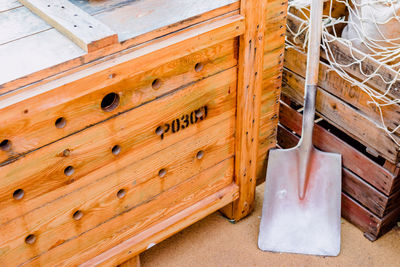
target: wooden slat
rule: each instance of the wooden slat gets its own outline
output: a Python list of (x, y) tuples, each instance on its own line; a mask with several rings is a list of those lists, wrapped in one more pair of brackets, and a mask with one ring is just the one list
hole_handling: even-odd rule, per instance
[(355, 199), (365, 207), (381, 218), (391, 210), (386, 209), (388, 208), (389, 198), (364, 181), (359, 177), (347, 169), (343, 168), (342, 190)]
[[(219, 14), (223, 14), (221, 8), (229, 10), (238, 9), (238, 1), (233, 0), (211, 1), (202, 1), (198, 7), (196, 2), (192, 0), (178, 1), (149, 0), (145, 1), (137, 1), (131, 0), (117, 1), (69, 1), (76, 5), (85, 12), (93, 16), (98, 20), (103, 20), (104, 24), (115, 30), (118, 29), (121, 34), (131, 42), (131, 38), (127, 38), (127, 36), (134, 36), (134, 39), (140, 36), (147, 36), (148, 40), (156, 37), (165, 34), (168, 28), (172, 28), (171, 24), (179, 22), (180, 26), (185, 27), (181, 24), (193, 23), (196, 21), (201, 21), (212, 13)], [(4, 28), (0, 28), (1, 37), (9, 42), (45, 31), (54, 28), (23, 6), (11, 9), (7, 12), (3, 12), (0, 16), (0, 22), (2, 17), (7, 18), (9, 29)], [(175, 14), (171, 17), (169, 14)], [(129, 17), (125, 16), (129, 13)]]
[[(318, 83), (320, 87), (350, 104), (365, 114), (379, 125), (381, 125), (381, 116), (378, 110), (374, 104), (369, 104), (371, 98), (359, 87), (348, 82), (343, 79), (325, 63), (321, 62), (319, 70), (319, 81)], [(287, 48), (285, 55), (285, 67), (297, 74), (303, 77), (305, 77), (306, 62), (307, 58), (306, 54), (294, 48)], [(396, 104), (382, 107), (384, 122), (391, 129), (396, 128), (400, 123), (400, 106)]]
[[(153, 153), (171, 144), (184, 139), (203, 129), (207, 128), (216, 123), (230, 117), (235, 114), (236, 96), (237, 69), (233, 68), (187, 87), (174, 93), (115, 117), (111, 119), (35, 151), (12, 163), (1, 167), (2, 177), (0, 181), (0, 205), (1, 209), (17, 201), (12, 198), (14, 190), (22, 189), (26, 192), (22, 202), (75, 182), (90, 172), (112, 162), (115, 158), (110, 149), (115, 145), (121, 145), (121, 156), (135, 147), (139, 153)], [(189, 114), (206, 105), (208, 106), (207, 118), (194, 124), (189, 124), (188, 127), (174, 134), (169, 130), (162, 139), (155, 132), (157, 128), (180, 118), (184, 115)], [(73, 166), (75, 172), (69, 176), (64, 173), (67, 166)], [(67, 155), (63, 154), (66, 149), (70, 151)], [(146, 146), (146, 152), (142, 151)], [(3, 215), (0, 220), (4, 220)]]
[[(392, 192), (393, 185), (399, 182), (400, 180), (384, 168), (367, 157), (357, 150), (334, 135), (325, 130), (320, 125), (315, 125), (313, 139), (315, 146), (322, 150), (329, 152), (338, 153), (342, 155), (342, 162), (344, 166), (361, 177), (380, 191), (389, 196)], [(299, 135), (301, 135), (301, 124), (302, 118), (300, 114), (283, 103), (280, 104), (280, 123), (289, 129), (296, 132)]]
[(118, 37), (117, 33), (101, 22), (85, 12), (67, 0), (59, 0), (55, 1), (47, 0), (18, 0), (33, 12), (39, 16), (48, 23), (69, 38), (85, 51), (90, 52), (97, 50), (110, 45), (118, 43)]
[[(34, 33), (46, 30), (51, 28), (51, 26), (37, 16), (33, 15), (31, 11), (24, 7), (19, 7), (21, 8), (12, 9), (6, 12), (0, 12), (0, 46), (6, 43), (31, 35), (32, 31)], [(24, 25), (22, 27), (18, 25), (23, 21)]]
[[(92, 258), (140, 233), (159, 222), (166, 220), (174, 215), (226, 187), (232, 183), (233, 171), (233, 159), (228, 159), (169, 190), (157, 196), (151, 201), (137, 207), (132, 208), (119, 216), (115, 217), (96, 227), (57, 246), (36, 258), (32, 258), (28, 263), (32, 265), (40, 264), (50, 266), (57, 264), (64, 265), (76, 265)], [(76, 248), (80, 248), (78, 255)], [(32, 247), (34, 250), (35, 244)]]
[[(42, 93), (38, 93), (25, 99), (20, 95), (14, 104), (10, 99), (1, 101), (0, 105), (5, 104), (0, 110), (0, 141), (6, 139), (13, 143), (10, 151), (0, 151), (0, 163), (19, 157), (23, 154), (41, 147), (94, 124), (98, 123), (127, 110), (138, 106), (188, 84), (195, 82), (237, 65), (237, 39), (231, 39), (180, 58), (167, 62), (161, 65), (149, 63), (145, 66), (141, 66), (142, 60), (133, 60), (121, 67), (117, 66), (108, 68), (104, 73), (81, 78)], [(112, 92), (117, 93), (120, 97), (119, 105), (114, 111), (103, 111), (101, 107), (101, 101), (107, 94)], [(61, 117), (66, 120), (66, 124), (62, 129), (58, 129), (55, 125), (56, 120)], [(160, 86), (154, 89), (152, 84), (157, 78), (160, 82)], [(196, 63), (202, 64), (202, 69), (195, 70)], [(39, 91), (40, 87), (34, 90)]]
[[(68, 240), (98, 226), (106, 221), (150, 200), (156, 196), (183, 182), (187, 179), (214, 166), (215, 164), (233, 156), (234, 148), (234, 115), (232, 117), (183, 141), (174, 144), (163, 150), (138, 160), (134, 155), (134, 151), (100, 169), (93, 172), (82, 178), (83, 186), (70, 193), (59, 196), (42, 206), (22, 216), (0, 225), (0, 233), (2, 237), (0, 247), (7, 247), (7, 252), (3, 253), (2, 257), (7, 262), (17, 261), (22, 262), (54, 248), (62, 240)], [(35, 247), (35, 254), (26, 249), (24, 238), (33, 232), (40, 240)], [(72, 216), (78, 209), (83, 213), (83, 217), (76, 222)], [(125, 196), (119, 200), (117, 193), (122, 188), (125, 192)], [(202, 159), (196, 159), (197, 151), (203, 151), (204, 155)], [(30, 203), (25, 203), (16, 208), (22, 209)], [(166, 170), (165, 174), (159, 174), (161, 169)]]
[(388, 231), (394, 226), (395, 226), (397, 221), (400, 216), (400, 207), (390, 213), (381, 219), (376, 216), (363, 207), (346, 194), (342, 194), (342, 217), (349, 221), (355, 225), (363, 231), (365, 236), (372, 241), (374, 240)]
[[(157, 66), (186, 55), (213, 45), (241, 34), (244, 30), (243, 17), (235, 15), (220, 19), (216, 19), (168, 36), (153, 41), (148, 44), (123, 51), (114, 55), (100, 59), (89, 64), (59, 75), (49, 81), (43, 81), (39, 89), (37, 84), (16, 91), (15, 93), (2, 96), (3, 99), (11, 98), (18, 94), (22, 94), (17, 97), (24, 99), (25, 94), (32, 96), (36, 92), (43, 93), (43, 91), (51, 90), (57, 87), (61, 84), (70, 82), (86, 76), (93, 75), (95, 71), (101, 74), (107, 74), (105, 69), (121, 64), (127, 64), (129, 60), (137, 59), (143, 68), (147, 68), (152, 65)], [(36, 74), (25, 78), (24, 81), (16, 81), (16, 83), (7, 84), (0, 86), (0, 95), (18, 87), (29, 83), (28, 79), (37, 79), (32, 76), (42, 77), (45, 75), (53, 75), (74, 67), (87, 63), (99, 57), (103, 57), (110, 53), (115, 51), (102, 51), (89, 54), (83, 58), (78, 57), (84, 53), (80, 48), (73, 44), (69, 49), (77, 48), (80, 54), (74, 54), (68, 51), (53, 49), (46, 49), (42, 51), (40, 46), (34, 45), (32, 47), (28, 46), (24, 42), (20, 42), (19, 50), (15, 50), (11, 47), (7, 48), (8, 44), (0, 46), (0, 57), (5, 59), (9, 64), (0, 77), (0, 85), (3, 78), (7, 79), (8, 75), (16, 76), (20, 75), (21, 67), (26, 76), (32, 71)], [(36, 66), (18, 63), (8, 59), (10, 54), (27, 52), (27, 46), (31, 54), (36, 55), (38, 64), (50, 64), (46, 67), (53, 67), (47, 70), (34, 69)], [(51, 37), (52, 30), (47, 31), (49, 44), (61, 42), (65, 37), (56, 31), (56, 36)], [(78, 58), (70, 61), (61, 57), (71, 55)], [(60, 60), (60, 66), (52, 66), (51, 61)], [(108, 79), (108, 74), (99, 81), (103, 83)], [(42, 58), (44, 51), (49, 54)], [(48, 45), (45, 42), (43, 46)], [(20, 100), (17, 98), (16, 103)], [(116, 77), (118, 81), (120, 77)]]
[(358, 203), (346, 194), (342, 194), (342, 217), (354, 224), (363, 231), (371, 235), (376, 236), (378, 235), (381, 222), (381, 219), (376, 216), (363, 207)]
[[(375, 149), (381, 156), (394, 163), (398, 161), (399, 154), (398, 147), (388, 134), (375, 123), (366, 116), (335, 96), (327, 92), (319, 87), (317, 92), (316, 109), (319, 113), (331, 123), (353, 138), (357, 140), (366, 146)], [(301, 105), (303, 102), (305, 79), (289, 70), (285, 69), (284, 74), (284, 86), (281, 92)], [(393, 137), (400, 143), (400, 138), (394, 135)]]
[(276, 130), (278, 119), (280, 88), (282, 76), (281, 71), (283, 67), (283, 55), (285, 43), (284, 44), (286, 25), (287, 1), (277, 0), (267, 1), (266, 16), (264, 39), (263, 79), (262, 86), (262, 93), (259, 129), (259, 140), (256, 173), (257, 181), (266, 175), (266, 170), (268, 150), (276, 146)]
[(198, 202), (167, 220), (159, 223), (138, 235), (131, 238), (100, 255), (95, 257), (81, 265), (84, 266), (94, 266), (92, 265), (107, 266), (117, 264), (127, 258), (133, 251), (137, 251), (141, 252), (149, 248), (149, 244), (156, 244), (182, 229), (190, 225), (231, 202), (237, 199), (239, 190), (236, 184), (231, 184), (231, 185)]
[(140, 256), (138, 255), (135, 256), (126, 261), (121, 264), (118, 265), (118, 267), (139, 267), (141, 266), (140, 261)]
[(254, 209), (254, 203), (256, 180), (256, 160), (258, 153), (258, 147), (260, 115), (260, 111), (262, 84), (263, 58), (265, 23), (265, 13), (267, 6), (267, 1), (247, 0), (241, 2), (241, 14), (246, 17), (246, 32), (240, 37), (239, 48), (238, 78), (237, 101), (237, 120), (235, 164), (235, 181), (240, 188), (239, 199), (232, 205), (227, 206), (223, 211), (227, 217), (233, 220), (238, 220), (249, 214)]
[(0, 13), (3, 12), (8, 11), (8, 10), (16, 8), (21, 6), (20, 2), (17, 0), (0, 0)]
[[(144, 35), (139, 36), (123, 43), (112, 46), (87, 54), (81, 49), (57, 31), (53, 29), (49, 30), (47, 34), (34, 35), (5, 45), (0, 46), (0, 58), (8, 63), (8, 68), (4, 70), (0, 76), (0, 94), (14, 90), (18, 88), (62, 72), (75, 68), (100, 58), (114, 54), (113, 57), (118, 57), (127, 52), (117, 53), (119, 51), (156, 39), (145, 45), (151, 46), (155, 44), (160, 44), (167, 39), (179, 42), (180, 37), (189, 37), (191, 33), (195, 33), (199, 43), (202, 41), (204, 32), (208, 30), (213, 36), (216, 41), (209, 40), (210, 45), (217, 43), (221, 35), (216, 33), (231, 34), (228, 24), (238, 33), (235, 36), (240, 34), (244, 31), (243, 21), (237, 24), (237, 12), (238, 4), (234, 3), (194, 17), (194, 18)], [(20, 58), (21, 54), (31, 55), (29, 58)], [(74, 46), (79, 52), (73, 53), (70, 51)], [(226, 36), (225, 40), (234, 37), (234, 36)], [(136, 50), (139, 48), (132, 48), (131, 50)], [(21, 59), (16, 62), (15, 58)], [(35, 60), (35, 56), (39, 60)]]
[(119, 39), (122, 42), (129, 40), (135, 37), (156, 31), (163, 28), (183, 22), (186, 20), (191, 20), (197, 16), (225, 6), (234, 4), (238, 7), (238, 0), (221, 0), (217, 1), (211, 0), (196, 1), (190, 0), (175, 0), (171, 1), (159, 0), (148, 0), (146, 1), (133, 1), (127, 5), (119, 8), (109, 10), (96, 15), (96, 19), (97, 19), (108, 25), (118, 33)]
[[(365, 83), (381, 93), (386, 93), (389, 86), (385, 81), (392, 81), (393, 77), (397, 77), (397, 73), (388, 66), (381, 64), (366, 54), (355, 48), (351, 48), (343, 41), (335, 38), (327, 32), (325, 35), (329, 43), (330, 48), (337, 63), (342, 65), (342, 68), (347, 71), (352, 75), (362, 81), (366, 80), (366, 76), (362, 73), (371, 74), (378, 70), (378, 75), (369, 78)], [(302, 29), (307, 25), (305, 21), (292, 14), (288, 13), (288, 24), (290, 29), (295, 33)], [(400, 80), (396, 80), (392, 85), (386, 95), (393, 98), (400, 98)], [(290, 31), (287, 31), (288, 39), (299, 47), (302, 48), (304, 44), (305, 36), (304, 32), (295, 38)], [(325, 52), (321, 50), (321, 57), (326, 59), (328, 58)], [(361, 64), (355, 63), (355, 59), (360, 60)]]

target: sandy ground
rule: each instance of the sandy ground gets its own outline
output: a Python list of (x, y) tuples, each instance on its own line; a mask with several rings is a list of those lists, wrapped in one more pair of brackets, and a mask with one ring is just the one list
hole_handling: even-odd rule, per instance
[(248, 217), (235, 224), (231, 223), (218, 213), (214, 213), (141, 254), (142, 267), (165, 266), (211, 266), (230, 266), (294, 266), (298, 267), (305, 266), (359, 266), (400, 267), (400, 228), (397, 227), (376, 241), (371, 242), (364, 238), (361, 231), (346, 221), (342, 219), (342, 246), (340, 255), (336, 257), (325, 257), (263, 252), (257, 248), (257, 241), (264, 185), (262, 184), (257, 189), (256, 199), (257, 203), (255, 211)]

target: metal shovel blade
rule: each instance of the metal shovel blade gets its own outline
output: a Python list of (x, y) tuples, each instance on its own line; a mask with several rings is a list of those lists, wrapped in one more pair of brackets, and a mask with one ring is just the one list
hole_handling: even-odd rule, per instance
[(296, 253), (329, 256), (338, 256), (340, 249), (340, 233), (341, 223), (340, 219), (341, 205), (341, 154), (328, 153), (312, 148), (309, 163), (309, 172), (305, 194), (302, 200), (299, 195), (299, 172), (300, 160), (304, 155), (298, 147), (290, 149), (270, 150), (264, 198), (258, 245), (261, 250), (267, 251)]

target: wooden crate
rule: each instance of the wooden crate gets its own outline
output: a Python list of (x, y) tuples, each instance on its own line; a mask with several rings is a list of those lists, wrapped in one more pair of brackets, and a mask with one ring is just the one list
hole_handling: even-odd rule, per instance
[[(1, 22), (5, 29), (12, 26), (15, 30), (1, 34), (0, 57), (8, 67), (0, 76), (0, 226), (0, 264), (4, 266), (17, 265), (70, 266), (119, 265), (131, 258), (137, 263), (139, 253), (215, 211), (220, 209), (230, 220), (237, 221), (252, 212), (256, 179), (264, 173), (267, 151), (276, 145), (278, 103), (281, 87), (287, 2), (282, 0), (244, 1), (229, 0), (217, 1), (166, 1), (162, 0), (89, 2), (83, 1), (48, 2), (43, 0), (21, 0), (25, 5), (13, 0), (0, 0), (0, 13), (5, 19)], [(71, 16), (80, 18), (60, 21), (59, 17), (67, 18)]]
[[(316, 127), (314, 141), (316, 146), (324, 151), (340, 153), (343, 157), (343, 184), (342, 215), (361, 229), (370, 240), (374, 240), (392, 227), (400, 218), (399, 148), (380, 126), (381, 122), (380, 114), (373, 106), (368, 104), (369, 99), (368, 95), (355, 85), (351, 84), (343, 79), (331, 69), (324, 59), (325, 55), (322, 51), (321, 57), (316, 109), (321, 120)], [(291, 147), (296, 143), (301, 130), (301, 115), (292, 107), (300, 107), (303, 103), (306, 63), (306, 52), (302, 51), (305, 37), (304, 33), (296, 38), (288, 31), (286, 37), (297, 45), (286, 48), (283, 76), (282, 98), (287, 103), (280, 106), (280, 125), (278, 139), (282, 147)], [(334, 40), (331, 45), (335, 58), (343, 64), (352, 57), (350, 53), (356, 54), (360, 52), (356, 49), (350, 50), (341, 40)], [(385, 106), (383, 115), (386, 124), (392, 129), (399, 123), (400, 105)], [(300, 13), (293, 8), (288, 15), (288, 25), (295, 32), (305, 22)], [(361, 63), (364, 69), (376, 69), (378, 63), (369, 58)], [(387, 90), (383, 86), (373, 79), (368, 84), (372, 90), (379, 92)], [(334, 1), (334, 9), (338, 16), (344, 14), (343, 6)], [(383, 77), (394, 72), (388, 67), (384, 67), (380, 70)], [(362, 78), (356, 67), (347, 70), (355, 77)], [(387, 96), (395, 97), (397, 92), (393, 89)], [(395, 141), (400, 141), (400, 136), (397, 132), (394, 136)]]
[[(400, 200), (400, 178), (382, 166), (382, 161), (377, 160), (364, 152), (361, 144), (320, 118), (318, 121), (314, 131), (314, 143), (317, 148), (326, 152), (341, 153), (343, 162), (342, 183), (342, 216), (360, 228), (368, 239), (374, 240), (392, 228), (400, 217), (400, 207), (398, 204)], [(301, 135), (301, 123), (302, 115), (292, 107), (282, 101), (280, 108), (280, 124), (278, 128), (278, 144), (283, 148), (290, 148), (296, 145)], [(394, 189), (395, 192), (391, 194), (385, 194), (385, 189)]]

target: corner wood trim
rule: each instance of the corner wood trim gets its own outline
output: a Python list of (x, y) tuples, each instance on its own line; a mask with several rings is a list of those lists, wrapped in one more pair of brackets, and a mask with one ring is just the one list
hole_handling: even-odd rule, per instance
[(70, 39), (87, 52), (91, 52), (112, 44), (118, 43), (118, 35), (107, 26), (67, 0), (59, 0), (55, 1), (47, 0), (19, 0), (22, 4), (44, 20), (53, 27)]
[(239, 52), (237, 107), (235, 162), (235, 181), (239, 188), (239, 199), (221, 210), (229, 219), (236, 221), (248, 215), (254, 209), (254, 204), (256, 181), (256, 164), (258, 145), (258, 134), (260, 122), (260, 111), (262, 87), (263, 53), (267, 0), (241, 0), (240, 12), (245, 18), (245, 33), (240, 37)]

